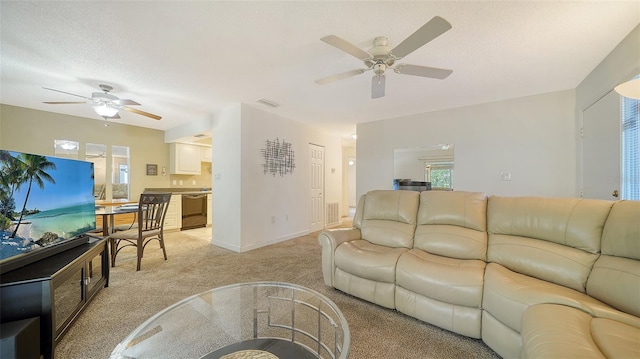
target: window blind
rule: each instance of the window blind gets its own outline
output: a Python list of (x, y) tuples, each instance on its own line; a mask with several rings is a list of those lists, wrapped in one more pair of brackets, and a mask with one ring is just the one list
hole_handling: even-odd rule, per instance
[(640, 100), (623, 97), (621, 97), (622, 139), (621, 143), (622, 149), (622, 178), (621, 199), (634, 200), (640, 200)]

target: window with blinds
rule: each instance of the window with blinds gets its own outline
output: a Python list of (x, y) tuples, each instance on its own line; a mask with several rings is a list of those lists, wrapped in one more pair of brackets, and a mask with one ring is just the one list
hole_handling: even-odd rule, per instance
[(621, 199), (634, 200), (640, 200), (640, 100), (628, 98), (621, 96), (621, 102), (622, 132), (621, 136), (622, 158), (622, 176)]

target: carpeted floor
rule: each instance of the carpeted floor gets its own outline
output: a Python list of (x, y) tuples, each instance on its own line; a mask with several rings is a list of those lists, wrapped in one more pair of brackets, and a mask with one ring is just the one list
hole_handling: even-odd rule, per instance
[(455, 334), (393, 311), (380, 307), (325, 286), (321, 271), (321, 253), (315, 233), (244, 253), (237, 253), (210, 245), (210, 229), (166, 233), (168, 261), (164, 261), (156, 242), (150, 244), (145, 251), (141, 271), (135, 272), (135, 249), (127, 248), (118, 255), (116, 267), (111, 269), (110, 285), (99, 293), (56, 347), (55, 359), (76, 359), (107, 358), (115, 346), (140, 324), (162, 309), (186, 297), (217, 287), (240, 282), (263, 281), (277, 281), (295, 283), (315, 290), (327, 296), (337, 304), (347, 319), (352, 335), (350, 358), (356, 359), (365, 358), (498, 358), (498, 355), (480, 341)]

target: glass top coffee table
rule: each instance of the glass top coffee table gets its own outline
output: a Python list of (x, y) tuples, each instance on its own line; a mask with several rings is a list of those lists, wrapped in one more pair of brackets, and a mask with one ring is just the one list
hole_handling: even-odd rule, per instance
[(185, 358), (220, 359), (252, 358), (267, 359), (348, 358), (350, 343), (350, 333), (346, 319), (335, 304), (325, 296), (315, 291), (295, 284), (272, 282), (251, 282), (231, 285), (213, 289), (185, 299), (161, 311), (146, 321), (125, 338), (112, 352), (110, 358)]

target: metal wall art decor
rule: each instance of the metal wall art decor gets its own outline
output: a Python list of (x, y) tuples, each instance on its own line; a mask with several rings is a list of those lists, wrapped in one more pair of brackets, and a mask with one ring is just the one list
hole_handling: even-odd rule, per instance
[(295, 159), (294, 152), (292, 148), (292, 144), (285, 141), (280, 142), (278, 138), (274, 140), (266, 140), (266, 146), (261, 151), (264, 160), (263, 167), (264, 174), (270, 174), (275, 177), (276, 174), (283, 176), (287, 174), (292, 174), (295, 167)]

